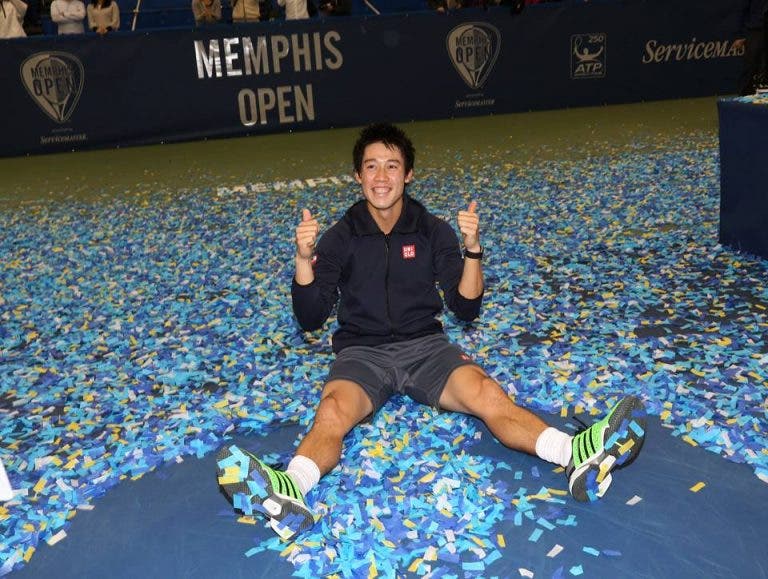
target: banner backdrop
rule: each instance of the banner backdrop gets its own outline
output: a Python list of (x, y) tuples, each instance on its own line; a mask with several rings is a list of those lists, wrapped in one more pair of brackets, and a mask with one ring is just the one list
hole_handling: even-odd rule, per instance
[(5, 116), (0, 121), (0, 156), (89, 148), (143, 144), (222, 136), (360, 125), (375, 120), (408, 121), (733, 93), (744, 48), (738, 37), (743, 0), (614, 0), (604, 3), (538, 5), (514, 16), (508, 9), (466, 10), (445, 16), (433, 13), (236, 25), (194, 30), (160, 30), (149, 33), (114, 33), (107, 36), (46, 37), (4, 41), (0, 50), (0, 84), (3, 88)]

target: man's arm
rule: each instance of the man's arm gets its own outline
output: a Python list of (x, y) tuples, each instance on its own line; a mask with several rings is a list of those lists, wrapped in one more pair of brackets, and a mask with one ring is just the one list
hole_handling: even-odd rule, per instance
[[(453, 228), (447, 223), (441, 220), (433, 235), (433, 267), (447, 306), (459, 320), (470, 322), (479, 316), (482, 301), (484, 286), (482, 268), (479, 260), (462, 257), (459, 240)], [(479, 221), (475, 212), (476, 205), (470, 205), (471, 211), (460, 211), (461, 221), (459, 225), (465, 245), (469, 243), (468, 249), (480, 250), (478, 237)], [(470, 238), (466, 239), (468, 233)]]
[(317, 249), (317, 261), (315, 262), (315, 251), (319, 233), (319, 225), (308, 210), (304, 209), (301, 222), (296, 230), (295, 274), (291, 289), (293, 310), (296, 318), (302, 328), (308, 331), (319, 329), (324, 324), (331, 312), (338, 298), (338, 283), (341, 270), (341, 266), (336, 255), (337, 244), (323, 237)]
[[(484, 284), (481, 259), (464, 257), (464, 264), (461, 279), (459, 283), (458, 290), (462, 297), (471, 300), (478, 298), (483, 294)], [(479, 217), (476, 211), (477, 203), (472, 201), (467, 210), (458, 212), (458, 225), (463, 238), (464, 249), (472, 253), (480, 253), (482, 249), (479, 239)]]
[(319, 231), (319, 224), (317, 219), (313, 218), (309, 210), (304, 209), (302, 213), (302, 221), (297, 228), (295, 241), (296, 241), (297, 252), (295, 257), (296, 267), (295, 279), (298, 284), (302, 286), (310, 285), (314, 280), (314, 271), (312, 267), (312, 259), (317, 238)]

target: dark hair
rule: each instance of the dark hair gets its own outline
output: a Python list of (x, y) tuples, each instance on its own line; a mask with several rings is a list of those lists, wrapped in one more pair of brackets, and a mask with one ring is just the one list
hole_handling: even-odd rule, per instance
[[(103, 0), (102, 8), (106, 8), (110, 6), (112, 2), (112, 0)], [(92, 0), (92, 4), (95, 6), (98, 6), (99, 0)]]
[(404, 131), (394, 125), (387, 123), (374, 123), (363, 128), (353, 148), (353, 161), (355, 172), (360, 175), (362, 167), (364, 151), (367, 146), (374, 143), (380, 142), (389, 148), (395, 148), (399, 150), (403, 157), (405, 165), (405, 172), (406, 174), (413, 169), (415, 156), (415, 150), (411, 141)]

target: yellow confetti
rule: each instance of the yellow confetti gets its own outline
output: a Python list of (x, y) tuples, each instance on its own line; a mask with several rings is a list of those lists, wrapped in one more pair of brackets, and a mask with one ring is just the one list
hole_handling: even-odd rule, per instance
[(416, 573), (423, 560), (424, 559), (418, 558), (416, 558), (408, 568), (408, 571), (412, 573)]
[(619, 447), (619, 453), (622, 455), (631, 450), (635, 443), (634, 439), (629, 439), (629, 440)]
[(219, 484), (223, 485), (235, 483), (240, 482), (240, 477), (239, 475), (240, 469), (237, 465), (233, 465), (225, 468), (223, 474), (218, 478)]
[(697, 493), (698, 492), (707, 485), (703, 482), (699, 482), (690, 488), (690, 491)]
[(40, 493), (45, 487), (47, 483), (47, 479), (43, 476), (35, 485), (32, 490), (36, 493)]
[(683, 440), (692, 446), (698, 446), (698, 443), (689, 436), (687, 435), (686, 435), (682, 437), (682, 441)]
[(420, 478), (419, 481), (421, 483), (428, 483), (432, 481), (435, 477), (436, 473), (437, 472), (433, 471), (429, 473)]

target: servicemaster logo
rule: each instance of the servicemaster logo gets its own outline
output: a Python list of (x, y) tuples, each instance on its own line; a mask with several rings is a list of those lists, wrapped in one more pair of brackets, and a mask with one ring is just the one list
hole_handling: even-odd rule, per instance
[(21, 79), (30, 96), (51, 119), (60, 124), (65, 123), (73, 113), (81, 95), (84, 84), (84, 69), (79, 59), (73, 55), (63, 52), (42, 52), (33, 54), (23, 61), (20, 68)]
[(606, 74), (606, 63), (607, 35), (604, 33), (592, 33), (588, 34), (579, 34), (571, 36), (571, 79), (603, 78)]
[(449, 33), (446, 40), (447, 49), (452, 62), (459, 75), (470, 88), (477, 90), (483, 86), (491, 72), (499, 54), (501, 45), (501, 34), (497, 28), (487, 23), (479, 22), (472, 22), (460, 25), (452, 29)]

